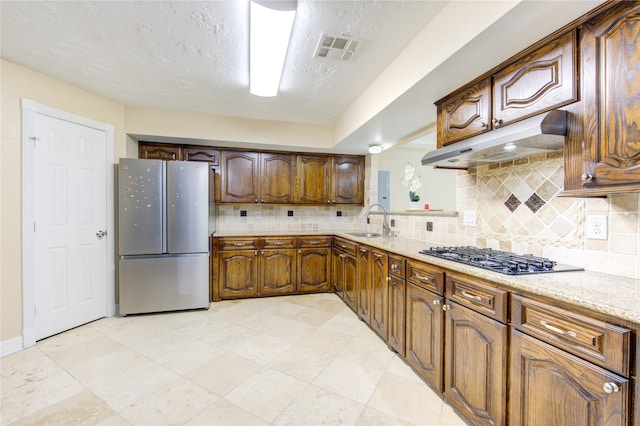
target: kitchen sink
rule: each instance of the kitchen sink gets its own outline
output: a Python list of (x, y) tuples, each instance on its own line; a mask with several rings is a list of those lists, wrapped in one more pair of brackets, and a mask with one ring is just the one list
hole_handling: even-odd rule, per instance
[(357, 237), (373, 238), (374, 237), (381, 237), (383, 236), (379, 233), (361, 232), (357, 232), (353, 233), (350, 233), (348, 234)]

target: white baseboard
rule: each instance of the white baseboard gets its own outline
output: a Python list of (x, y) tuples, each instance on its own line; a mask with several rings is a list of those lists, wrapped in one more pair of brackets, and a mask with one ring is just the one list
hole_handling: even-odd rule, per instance
[(36, 344), (36, 328), (34, 327), (35, 328), (27, 329), (23, 330), (23, 347), (25, 348), (33, 346)]
[(118, 314), (119, 310), (119, 305), (117, 304), (110, 304), (108, 308), (108, 312), (107, 317), (112, 317)]
[(0, 358), (20, 351), (23, 349), (23, 339), (19, 336), (0, 342)]

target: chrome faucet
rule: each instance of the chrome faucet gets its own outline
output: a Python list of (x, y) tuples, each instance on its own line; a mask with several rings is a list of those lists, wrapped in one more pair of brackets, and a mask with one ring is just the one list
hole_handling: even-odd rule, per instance
[(365, 218), (368, 218), (371, 210), (373, 207), (377, 206), (381, 207), (384, 213), (383, 221), (382, 226), (382, 235), (387, 237), (390, 233), (390, 229), (387, 223), (387, 211), (384, 206), (378, 203), (374, 204), (372, 204), (368, 209), (365, 215)]

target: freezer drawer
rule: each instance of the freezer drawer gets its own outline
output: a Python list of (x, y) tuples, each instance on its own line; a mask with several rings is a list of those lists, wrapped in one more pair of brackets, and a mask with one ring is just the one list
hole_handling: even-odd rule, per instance
[(209, 256), (206, 252), (201, 254), (146, 256), (121, 256), (119, 262), (119, 300), (120, 314), (124, 315), (137, 313), (156, 312), (202, 308), (207, 308), (209, 304), (208, 273)]

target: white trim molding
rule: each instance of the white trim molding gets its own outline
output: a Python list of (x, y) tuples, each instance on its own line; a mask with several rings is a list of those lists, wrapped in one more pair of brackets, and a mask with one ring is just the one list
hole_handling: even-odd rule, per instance
[[(106, 132), (107, 148), (107, 305), (104, 313), (109, 317), (117, 314), (117, 306), (115, 298), (115, 267), (114, 178), (115, 169), (114, 154), (114, 126), (37, 103), (32, 100), (21, 98), (22, 114), (22, 266), (23, 314), (22, 335), (20, 339), (23, 348), (35, 345), (36, 340), (35, 317), (34, 286), (33, 270), (37, 264), (34, 254), (34, 238), (33, 234), (34, 208), (33, 196), (34, 192), (34, 157), (30, 139), (33, 132), (34, 117), (36, 113)], [(14, 339), (10, 339), (7, 350), (13, 350)], [(6, 343), (2, 342), (2, 354)]]
[(23, 349), (23, 338), (19, 336), (0, 342), (0, 358), (7, 356), (20, 351)]

